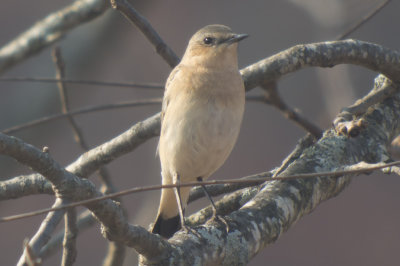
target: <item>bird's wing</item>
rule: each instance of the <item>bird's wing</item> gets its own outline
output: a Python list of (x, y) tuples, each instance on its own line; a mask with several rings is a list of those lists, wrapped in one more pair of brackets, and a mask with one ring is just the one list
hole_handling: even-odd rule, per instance
[(161, 119), (161, 124), (163, 120), (163, 119), (169, 103), (170, 99), (171, 89), (171, 85), (174, 79), (180, 71), (180, 66), (178, 66), (172, 70), (166, 82), (164, 95), (162, 104)]
[[(166, 110), (167, 110), (170, 99), (171, 89), (169, 89), (171, 85), (172, 82), (179, 72), (180, 71), (180, 67), (179, 65), (173, 69), (170, 74), (166, 82), (163, 100), (162, 104), (161, 117), (161, 127), (162, 129), (162, 125)], [(156, 156), (159, 155), (159, 143), (157, 146), (156, 152)]]

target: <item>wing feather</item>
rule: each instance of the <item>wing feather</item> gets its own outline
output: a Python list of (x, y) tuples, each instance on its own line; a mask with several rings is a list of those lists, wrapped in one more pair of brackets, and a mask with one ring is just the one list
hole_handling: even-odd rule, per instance
[[(179, 72), (180, 71), (180, 67), (179, 65), (173, 69), (170, 74), (166, 82), (164, 94), (162, 103), (161, 118), (161, 127), (162, 129), (163, 120), (170, 101), (170, 95), (171, 89), (169, 89), (174, 79)], [(156, 156), (160, 155), (159, 154), (159, 143), (158, 143), (156, 151)]]

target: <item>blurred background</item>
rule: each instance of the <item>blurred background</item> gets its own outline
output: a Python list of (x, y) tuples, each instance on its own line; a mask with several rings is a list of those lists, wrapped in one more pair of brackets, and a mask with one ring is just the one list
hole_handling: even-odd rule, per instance
[[(168, 45), (181, 57), (191, 35), (204, 25), (217, 23), (229, 25), (236, 33), (248, 33), (251, 37), (240, 43), (239, 62), (241, 68), (297, 44), (332, 40), (379, 4), (381, 0), (302, 0), (240, 1), (236, 0), (204, 1), (135, 1), (131, 0), (134, 7), (146, 17)], [(348, 188), (337, 197), (322, 204), (312, 213), (303, 218), (274, 244), (267, 247), (251, 261), (250, 265), (396, 265), (400, 259), (398, 245), (400, 238), (399, 177), (376, 174), (356, 177)], [(140, 32), (115, 10), (108, 10), (104, 15), (71, 31), (59, 43), (65, 61), (67, 78), (122, 82), (164, 83), (171, 70)], [(322, 128), (328, 128), (340, 109), (351, 104), (370, 90), (376, 73), (354, 66), (343, 65), (328, 69), (306, 69), (287, 76), (279, 82), (279, 90), (286, 102)], [(286, 119), (275, 108), (262, 104), (249, 102), (247, 106), (241, 133), (237, 145), (226, 163), (211, 179), (237, 178), (269, 170), (279, 165), (292, 150), (305, 132)], [(61, 109), (57, 85), (28, 82), (0, 82), (0, 130), (52, 114), (60, 113)], [(94, 147), (120, 134), (136, 123), (160, 111), (160, 104), (142, 107), (109, 110), (76, 116), (76, 120), (90, 146)], [(157, 139), (151, 139), (129, 154), (114, 161), (107, 166), (118, 190), (160, 183), (160, 166), (155, 154)], [(0, 12), (0, 46), (4, 45), (48, 14), (68, 5), (72, 1), (54, 1), (48, 0), (24, 1), (2, 0)], [(83, 151), (74, 141), (71, 128), (66, 120), (62, 119), (13, 133), (36, 147), (48, 146), (53, 157), (63, 165), (71, 164)], [(67, 85), (71, 109), (144, 98), (162, 97), (162, 90), (79, 85)], [(380, 44), (397, 50), (400, 43), (398, 32), (400, 1), (392, 1), (387, 7), (354, 33), (350, 37)], [(0, 224), (0, 265), (15, 265), (21, 253), (23, 239), (34, 235), (44, 215), (17, 221)], [(159, 191), (124, 196), (123, 202), (132, 223), (147, 227), (155, 218), (159, 197)], [(99, 224), (79, 235), (77, 265), (100, 265), (107, 248), (107, 241), (100, 235)], [(2, 74), (2, 77), (54, 77), (55, 69), (51, 57), (51, 47)], [(52, 196), (35, 196), (0, 202), (0, 215), (5, 216), (50, 207), (54, 200)], [(4, 179), (21, 174), (30, 173), (29, 169), (0, 154), (0, 178)], [(59, 265), (61, 252), (44, 262), (44, 265)], [(132, 265), (136, 260), (136, 253), (129, 249), (125, 265)], [(207, 201), (200, 201), (190, 206), (189, 213), (205, 205)], [(248, 93), (257, 96), (262, 91), (255, 89)], [(97, 176), (90, 178), (98, 184)]]

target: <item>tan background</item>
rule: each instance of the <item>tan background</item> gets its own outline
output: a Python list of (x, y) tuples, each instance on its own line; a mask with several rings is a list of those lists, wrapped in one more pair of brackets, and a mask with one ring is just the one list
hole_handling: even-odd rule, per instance
[[(377, 0), (347, 0), (195, 1), (132, 1), (137, 10), (147, 17), (154, 27), (175, 52), (181, 57), (189, 37), (202, 26), (214, 23), (226, 24), (239, 33), (248, 33), (251, 37), (240, 43), (239, 56), (240, 67), (243, 67), (296, 44), (330, 40), (343, 31), (377, 4)], [(400, 232), (399, 192), (400, 180), (397, 176), (373, 175), (356, 177), (350, 187), (337, 197), (321, 205), (311, 214), (302, 219), (272, 246), (268, 247), (251, 261), (250, 265), (397, 265), (400, 258), (399, 248)], [(67, 77), (98, 80), (148, 82), (163, 83), (171, 69), (154, 51), (145, 38), (116, 11), (110, 10), (103, 16), (74, 30), (60, 42), (67, 66)], [(279, 83), (280, 91), (287, 102), (323, 128), (329, 127), (333, 118), (341, 108), (352, 103), (370, 89), (376, 73), (353, 66), (341, 66), (331, 69), (307, 69), (288, 76)], [(212, 178), (236, 178), (268, 170), (279, 165), (305, 133), (273, 108), (257, 103), (248, 103), (239, 141), (228, 161)], [(56, 85), (33, 83), (0, 82), (0, 130), (61, 110)], [(77, 120), (92, 148), (126, 130), (131, 125), (159, 111), (161, 106), (151, 106), (100, 112), (79, 116)], [(111, 163), (109, 169), (119, 189), (160, 183), (158, 159), (154, 157), (157, 140), (153, 139), (141, 146), (134, 152)], [(29, 1), (2, 0), (0, 11), (0, 45), (3, 45), (50, 12), (57, 10), (71, 2), (43, 0)], [(48, 146), (53, 157), (64, 165), (72, 161), (82, 152), (73, 140), (70, 127), (64, 119), (14, 134), (37, 147)], [(121, 88), (69, 85), (72, 108), (160, 96), (163, 92)], [(400, 44), (398, 32), (400, 1), (393, 1), (390, 5), (355, 33), (351, 37), (381, 44), (396, 50)], [(37, 229), (43, 216), (0, 224), (0, 265), (14, 265), (20, 255), (23, 238), (31, 236)], [(148, 192), (124, 197), (124, 203), (129, 212), (132, 222), (146, 227), (154, 218), (158, 202), (159, 192)], [(79, 236), (77, 265), (99, 265), (106, 249), (106, 241), (99, 233), (99, 225)], [(38, 55), (6, 72), (3, 76), (53, 77), (54, 71), (49, 48)], [(28, 198), (0, 202), (0, 215), (4, 216), (51, 206), (54, 199), (50, 196), (33, 196)], [(26, 168), (0, 155), (0, 177), (4, 178), (30, 172)], [(46, 261), (44, 265), (57, 265), (61, 261), (59, 254)], [(127, 265), (136, 258), (134, 251), (128, 251)], [(202, 203), (192, 205), (191, 210), (198, 209)], [(250, 93), (259, 93), (258, 88)]]

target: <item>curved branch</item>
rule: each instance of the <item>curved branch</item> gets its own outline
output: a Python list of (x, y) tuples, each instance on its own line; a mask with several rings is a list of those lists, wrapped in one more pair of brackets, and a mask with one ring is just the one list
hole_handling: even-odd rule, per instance
[[(156, 260), (177, 263), (193, 264), (195, 259), (201, 263), (215, 263), (216, 259), (218, 263), (227, 264), (233, 261), (240, 262), (245, 262), (253, 256), (264, 246), (276, 240), (278, 236), (302, 216), (314, 209), (320, 202), (336, 195), (344, 188), (349, 181), (348, 177), (341, 178), (319, 178), (303, 180), (277, 181), (270, 182), (263, 186), (258, 194), (240, 209), (227, 217), (231, 231), (227, 234), (224, 226), (217, 226), (216, 222), (204, 225), (195, 234), (203, 240), (201, 241), (183, 233), (178, 233), (170, 241), (171, 245), (167, 242), (147, 232), (144, 228), (132, 226), (128, 224), (120, 208), (112, 200), (105, 200), (98, 203), (91, 203), (86, 205), (103, 224), (103, 232), (110, 240), (118, 241), (135, 248), (138, 252), (151, 259), (153, 264)], [(362, 132), (355, 138), (346, 138), (338, 135), (332, 130), (326, 133), (320, 141), (303, 151), (303, 155), (289, 164), (287, 169), (283, 171), (280, 175), (290, 175), (296, 173), (330, 171), (340, 168), (347, 163), (354, 164), (361, 160), (372, 162), (384, 160), (386, 152), (385, 147), (400, 131), (399, 125), (400, 113), (400, 96), (396, 95), (371, 109), (363, 118), (370, 126)], [(94, 186), (88, 180), (80, 179), (61, 168), (49, 157), (47, 153), (43, 153), (31, 146), (23, 144), (20, 140), (0, 134), (0, 151), (11, 156), (28, 165), (51, 180), (56, 190), (60, 196), (72, 198), (78, 200), (99, 195)], [(376, 81), (376, 85), (387, 85), (392, 83)], [(193, 256), (180, 256), (189, 250)], [(239, 247), (228, 243), (243, 243)]]
[(134, 125), (127, 131), (105, 143), (81, 155), (76, 161), (69, 165), (66, 169), (81, 177), (87, 177), (96, 171), (102, 166), (125, 154), (129, 153), (141, 144), (151, 138), (159, 135), (160, 129), (160, 112)]
[(145, 36), (156, 49), (156, 51), (171, 67), (175, 67), (179, 63), (180, 59), (166, 43), (162, 39), (157, 32), (153, 28), (148, 20), (133, 8), (133, 7), (128, 1), (124, 0), (111, 0), (111, 4), (113, 8), (118, 10), (144, 34)]
[[(43, 152), (17, 138), (8, 136), (0, 133), (0, 153), (7, 155), (28, 166), (48, 179), (52, 184), (57, 197), (56, 205), (60, 198), (72, 201), (77, 201), (102, 196), (103, 194), (98, 192), (94, 184), (86, 179), (82, 179), (61, 167), (47, 152)], [(130, 225), (127, 220), (119, 204), (109, 199), (98, 202), (90, 203), (85, 205), (96, 217), (102, 223), (103, 229), (103, 234), (112, 241), (118, 241), (136, 249), (139, 252), (148, 256), (152, 256), (156, 254), (164, 253), (169, 244), (165, 241), (164, 245), (160, 245), (160, 241), (159, 237), (152, 234), (142, 227)], [(35, 253), (39, 252), (43, 245), (47, 243), (48, 238), (44, 238), (44, 241), (37, 241), (35, 238), (30, 241), (34, 243), (32, 248)], [(49, 213), (61, 214), (59, 218), (61, 220), (64, 210)], [(25, 252), (20, 261), (22, 264), (25, 259)], [(47, 225), (44, 227), (54, 230), (55, 226), (49, 228)], [(42, 236), (41, 230), (36, 234)], [(80, 167), (74, 169), (79, 172)], [(41, 227), (45, 225), (46, 219)], [(137, 143), (130, 143), (133, 146)], [(121, 153), (121, 150), (116, 151)]]
[[(230, 200), (236, 200), (244, 195), (257, 194), (249, 201), (240, 203), (244, 206), (224, 218), (228, 221), (230, 230), (228, 234), (224, 225), (217, 221), (208, 222), (204, 225), (194, 228), (195, 235), (180, 232), (168, 241), (176, 247), (168, 258), (161, 257), (151, 257), (151, 263), (142, 257), (142, 264), (157, 264), (170, 265), (174, 264), (191, 265), (206, 265), (210, 264), (227, 265), (244, 265), (262, 249), (267, 245), (274, 242), (300, 218), (314, 209), (322, 202), (340, 193), (350, 183), (350, 176), (342, 177), (320, 177), (309, 179), (301, 179), (286, 181), (275, 181), (267, 182), (257, 188), (245, 189)], [(311, 146), (302, 150), (302, 155), (290, 163), (279, 175), (290, 175), (302, 173), (331, 171), (344, 168), (348, 165), (356, 164), (361, 161), (372, 162), (379, 162), (387, 160), (386, 146), (391, 143), (392, 139), (400, 133), (400, 92), (393, 97), (388, 98), (368, 111), (362, 118), (370, 125), (353, 138), (338, 136), (333, 129), (328, 130), (320, 140)], [(201, 219), (204, 212), (198, 212), (191, 220)], [(388, 85), (388, 82), (376, 82), (375, 85)], [(385, 79), (380, 76), (376, 79)]]
[(0, 200), (16, 199), (21, 197), (26, 196), (37, 194), (54, 194), (51, 184), (44, 177), (39, 174), (33, 174), (29, 175), (18, 176), (4, 181), (0, 181)]
[(352, 64), (361, 66), (385, 75), (393, 81), (400, 81), (400, 53), (376, 44), (357, 40), (345, 40), (343, 41), (337, 41), (314, 43), (301, 45), (297, 45), (242, 69), (241, 72), (245, 85), (247, 91), (262, 84), (261, 82), (269, 83), (277, 81), (284, 76), (291, 73), (307, 67), (331, 67), (341, 64)]
[[(370, 69), (379, 71), (390, 77), (396, 76), (400, 77), (400, 54), (378, 45), (365, 42), (352, 40), (346, 40), (323, 43), (318, 43), (303, 45), (298, 45), (270, 57), (257, 62), (241, 70), (242, 75), (246, 86), (246, 90), (250, 90), (267, 82), (274, 82), (286, 75), (293, 72), (310, 66), (329, 67), (339, 64), (349, 63), (363, 66)], [(157, 114), (135, 125), (131, 129), (110, 141), (103, 144), (89, 151), (80, 157), (68, 167), (68, 170), (82, 177), (87, 177), (102, 166), (108, 163), (122, 155), (131, 151), (139, 145), (149, 139), (158, 135), (160, 128), (160, 116)], [(26, 195), (22, 190), (13, 192), (15, 198), (19, 194)], [(377, 61), (374, 62), (375, 57)]]
[[(74, 162), (69, 165), (66, 169), (73, 174), (82, 177), (87, 177), (99, 169), (106, 164), (119, 157), (133, 150), (142, 143), (151, 138), (159, 135), (160, 126), (160, 115), (159, 113), (151, 117), (134, 125), (130, 129), (111, 140), (95, 148), (90, 150), (82, 155)], [(52, 186), (44, 177), (39, 174), (33, 174), (29, 175), (17, 177), (4, 181), (0, 181), (0, 200), (10, 198), (17, 198), (23, 196), (40, 193), (52, 194)], [(13, 154), (7, 154), (9, 155), (13, 157)], [(0, 139), (0, 147), (1, 145), (1, 137)]]
[(61, 38), (70, 30), (79, 25), (95, 18), (104, 13), (109, 6), (106, 0), (77, 0), (70, 5), (49, 15), (45, 18), (20, 35), (15, 39), (1, 48), (0, 51), (0, 73), (32, 55), (36, 54), (46, 47), (52, 44)]

